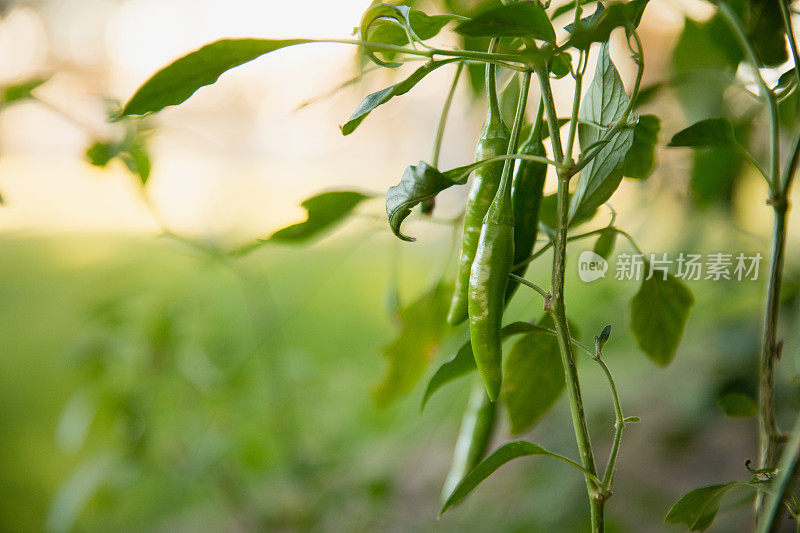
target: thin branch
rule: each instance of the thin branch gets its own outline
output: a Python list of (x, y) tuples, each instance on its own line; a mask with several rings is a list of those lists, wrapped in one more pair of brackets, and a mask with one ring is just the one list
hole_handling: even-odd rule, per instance
[(522, 277), (512, 273), (509, 274), (509, 278), (534, 290), (537, 292), (547, 301), (549, 300), (551, 296), (550, 292), (549, 292), (532, 282)]

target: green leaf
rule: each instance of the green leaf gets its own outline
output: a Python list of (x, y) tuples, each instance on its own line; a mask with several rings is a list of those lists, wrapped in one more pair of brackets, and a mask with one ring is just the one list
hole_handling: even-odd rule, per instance
[(156, 73), (140, 87), (123, 108), (120, 116), (139, 115), (159, 111), (165, 107), (183, 103), (201, 87), (215, 83), (222, 74), (228, 70), (253, 60), (267, 53), (290, 46), (312, 42), (310, 39), (222, 39), (209, 44), (176, 60)]
[[(452, 15), (439, 15), (431, 17), (421, 11), (412, 9), (405, 5), (394, 5), (386, 3), (373, 3), (362, 16), (359, 29), (359, 34), (363, 40), (402, 46), (409, 42), (409, 36), (414, 39), (422, 41), (432, 38), (449, 22), (459, 18)], [(393, 68), (401, 66), (401, 62), (386, 61), (376, 56), (374, 51), (367, 47), (361, 48), (369, 59), (382, 66)], [(396, 52), (380, 52), (389, 60), (395, 56)]]
[[(556, 192), (543, 197), (540, 209), (540, 221), (551, 228), (557, 227), (557, 207), (558, 201)], [(588, 209), (576, 214), (576, 216), (570, 219), (569, 226), (572, 227), (577, 226), (593, 218), (597, 210), (596, 208), (590, 210)]]
[(101, 167), (106, 167), (111, 160), (119, 154), (120, 150), (120, 146), (115, 143), (101, 141), (97, 141), (90, 145), (86, 152), (86, 157), (91, 165)]
[[(596, 209), (608, 200), (617, 189), (622, 179), (625, 157), (633, 142), (633, 128), (623, 128), (608, 142), (580, 173), (578, 185), (571, 202), (570, 211), (570, 218), (578, 217)], [(619, 74), (610, 57), (608, 43), (604, 43), (601, 48), (594, 77), (588, 90), (584, 97), (579, 116), (584, 122), (609, 127), (624, 116), (629, 100)], [(580, 144), (583, 150), (601, 140), (605, 132), (587, 124), (579, 124), (578, 131)]]
[(639, 179), (647, 179), (655, 169), (655, 150), (661, 125), (660, 120), (657, 116), (651, 114), (641, 115), (633, 130), (633, 140), (624, 162), (623, 175), (630, 178)]
[(553, 57), (551, 65), (551, 73), (557, 78), (562, 78), (572, 72), (572, 57), (568, 52), (563, 52)]
[(600, 335), (595, 337), (595, 341), (596, 353), (601, 353), (610, 336), (612, 328), (610, 324), (605, 326)]
[[(547, 413), (561, 395), (565, 387), (565, 377), (557, 338), (547, 331), (531, 331), (515, 343), (505, 357), (504, 366), (504, 377), (501, 392), (501, 397), (508, 413), (512, 434), (518, 434), (531, 428)], [(540, 324), (552, 328), (552, 320), (548, 314)]]
[[(416, 239), (403, 234), (400, 227), (402, 223), (410, 214), (413, 207), (426, 200), (432, 198), (442, 191), (454, 185), (465, 184), (470, 172), (456, 176), (457, 180), (451, 179), (452, 174), (443, 173), (421, 160), (416, 166), (412, 165), (406, 168), (399, 184), (388, 189), (386, 197), (386, 210), (390, 226), (394, 234), (401, 239), (407, 241), (415, 241)], [(461, 168), (468, 168), (473, 165), (469, 165)]]
[(354, 131), (372, 110), (397, 96), (405, 94), (409, 91), (426, 76), (436, 69), (444, 65), (458, 61), (458, 58), (429, 62), (419, 68), (406, 79), (396, 84), (389, 87), (373, 93), (364, 98), (347, 122), (341, 126), (341, 130), (344, 135), (348, 135)]
[(607, 260), (613, 250), (615, 244), (617, 233), (612, 227), (606, 227), (601, 231), (593, 249), (594, 253)]
[(637, 423), (641, 422), (641, 418), (637, 416), (628, 416), (630, 417), (625, 417), (623, 421), (624, 421), (625, 424), (633, 423)]
[(734, 7), (741, 6), (740, 17), (746, 23), (746, 32), (748, 39), (752, 44), (758, 58), (763, 66), (770, 67), (775, 67), (785, 63), (788, 59), (785, 25), (784, 25), (778, 1), (770, 0), (751, 0), (747, 2), (735, 3)]
[(538, 445), (525, 441), (515, 441), (507, 444), (499, 448), (477, 466), (458, 484), (444, 504), (439, 514), (444, 514), (449, 509), (463, 501), (466, 496), (495, 471), (509, 461), (521, 457), (535, 455), (548, 456), (565, 462), (585, 473), (586, 472), (581, 466), (562, 456), (547, 450)]
[(612, 31), (618, 27), (625, 27), (626, 32), (629, 37), (638, 26), (649, 0), (633, 0), (625, 3), (618, 2), (610, 3), (604, 10), (602, 4), (598, 2), (596, 11), (590, 16), (579, 20), (577, 24), (570, 24), (566, 28), (571, 34), (568, 44), (579, 49), (587, 49), (595, 42), (607, 42)]
[[(467, 71), (469, 83), (469, 87), (473, 98), (477, 98), (485, 93), (485, 63), (479, 63), (467, 62)], [(462, 34), (463, 50), (486, 52), (491, 39), (485, 38), (480, 38), (464, 36)]]
[(716, 146), (733, 147), (737, 146), (733, 125), (729, 118), (719, 117), (702, 120), (675, 134), (670, 141), (668, 146), (673, 147), (683, 147), (700, 148)]
[(4, 106), (13, 103), (26, 99), (32, 98), (32, 91), (47, 82), (50, 78), (33, 78), (16, 84), (4, 87), (0, 89), (0, 105)]
[(303, 201), (301, 205), (307, 212), (307, 220), (287, 227), (277, 231), (269, 237), (268, 241), (296, 243), (307, 241), (317, 236), (324, 231), (334, 226), (343, 220), (363, 201), (372, 197), (363, 193), (348, 191), (335, 191), (315, 195)]
[[(669, 364), (675, 355), (690, 309), (694, 302), (693, 294), (684, 284), (669, 273), (664, 281), (660, 272), (654, 272), (652, 278), (643, 280), (639, 290), (631, 301), (631, 327), (640, 349), (653, 361), (662, 366)], [(646, 263), (644, 271), (650, 270)]]
[(143, 146), (137, 145), (133, 145), (125, 152), (120, 155), (121, 160), (123, 161), (130, 171), (139, 177), (142, 185), (146, 185), (150, 175), (151, 167), (151, 162), (149, 154)]
[[(409, 9), (405, 6), (390, 6), (401, 10), (396, 12), (403, 17), (403, 21), (408, 23), (416, 36), (423, 40), (427, 40), (436, 36), (447, 23), (458, 18), (452, 15), (438, 15), (430, 16), (419, 10)], [(408, 36), (404, 28), (397, 22), (378, 17), (370, 26), (367, 39), (372, 42), (379, 42), (401, 46), (408, 43)]]
[(717, 401), (717, 404), (724, 412), (728, 417), (747, 417), (756, 416), (758, 412), (758, 405), (754, 399), (748, 394), (739, 392), (733, 392), (722, 395)]
[(463, 22), (456, 27), (457, 32), (470, 37), (523, 37), (539, 39), (555, 44), (555, 32), (545, 11), (537, 2), (518, 2), (496, 7), (480, 13), (471, 20)]
[(142, 185), (146, 185), (151, 171), (151, 163), (149, 154), (147, 150), (147, 137), (149, 130), (142, 120), (124, 120), (125, 130), (125, 137), (120, 141), (96, 140), (90, 145), (86, 152), (86, 158), (93, 166), (105, 167), (115, 158), (123, 162), (129, 170), (138, 177)]
[(664, 520), (666, 524), (685, 524), (692, 531), (704, 531), (711, 525), (718, 511), (722, 497), (726, 492), (737, 483), (732, 482), (724, 484), (716, 485), (695, 489), (686, 494), (672, 506)]
[[(441, 365), (430, 379), (426, 388), (421, 404), (421, 410), (424, 408), (427, 402), (433, 394), (443, 386), (460, 377), (476, 370), (476, 366), (473, 355), (471, 342), (467, 341), (457, 352), (453, 357)], [(540, 327), (527, 322), (515, 322), (502, 328), (501, 333), (501, 338), (506, 338), (513, 335), (535, 331)]]
[(687, 18), (684, 22), (684, 29), (672, 53), (673, 89), (684, 110), (688, 120), (694, 121), (716, 115), (721, 115), (725, 111), (724, 94), (730, 85), (735, 82), (735, 74), (739, 63), (744, 56), (739, 44), (725, 21), (718, 14), (705, 23), (701, 24)]
[(520, 88), (519, 76), (514, 73), (509, 80), (507, 85), (501, 90), (499, 97), (499, 103), (503, 119), (506, 124), (512, 124), (514, 120), (518, 101), (519, 100)]
[(400, 330), (395, 340), (383, 348), (382, 355), (389, 361), (389, 368), (385, 378), (373, 390), (373, 396), (378, 406), (384, 406), (411, 390), (422, 375), (429, 361), (433, 359), (447, 330), (446, 317), (453, 288), (440, 282), (428, 292), (415, 301), (399, 311)]
[[(571, 14), (574, 13), (575, 6), (575, 2), (574, 0), (558, 7), (554, 10), (551, 18), (554, 20), (556, 18), (569, 13)], [(590, 3), (592, 3), (596, 0), (579, 0), (580, 5), (583, 6)]]
[(665, 87), (665, 83), (658, 82), (650, 85), (639, 90), (635, 104), (635, 108), (648, 104), (660, 94)]

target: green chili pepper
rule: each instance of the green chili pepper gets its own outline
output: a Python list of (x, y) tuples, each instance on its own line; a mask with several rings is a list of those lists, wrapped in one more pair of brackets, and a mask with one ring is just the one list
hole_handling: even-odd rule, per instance
[(489, 400), (481, 381), (476, 381), (472, 389), (467, 407), (463, 417), (453, 456), (452, 465), (445, 482), (442, 493), (442, 498), (445, 502), (456, 486), (484, 457), (488, 448), (495, 427), (497, 404)]
[[(511, 193), (511, 173), (514, 161), (506, 160), (499, 187), (485, 217), (470, 274), (468, 300), (468, 310), (470, 322), (470, 334), (474, 358), (490, 399), (494, 402), (498, 398), (502, 382), (502, 349), (500, 333), (509, 275), (514, 263), (514, 217)], [(515, 150), (521, 125), (524, 119), (524, 111), (530, 84), (530, 74), (524, 74), (516, 116), (509, 144), (509, 150)]]
[[(468, 315), (468, 294), (470, 271), (475, 255), (484, 218), (491, 203), (497, 192), (503, 170), (503, 161), (481, 166), (475, 172), (464, 216), (462, 243), (458, 274), (456, 280), (455, 290), (447, 317), (448, 323), (454, 326), (465, 320)], [(498, 101), (495, 82), (495, 65), (488, 65), (486, 69), (487, 107), (487, 115), (476, 150), (476, 161), (506, 154), (510, 136), (509, 130), (503, 121)]]
[[(512, 199), (514, 211), (514, 265), (531, 256), (537, 237), (540, 206), (547, 173), (547, 164), (533, 161), (520, 160), (512, 184)], [(529, 137), (523, 142), (518, 150), (520, 154), (534, 155), (546, 157), (546, 152), (543, 144), (540, 139), (542, 119), (541, 113), (542, 109), (541, 104), (536, 123), (532, 129)], [(511, 279), (507, 286), (505, 298), (506, 303), (511, 299), (519, 284)], [(517, 276), (524, 276), (527, 264), (513, 271)]]

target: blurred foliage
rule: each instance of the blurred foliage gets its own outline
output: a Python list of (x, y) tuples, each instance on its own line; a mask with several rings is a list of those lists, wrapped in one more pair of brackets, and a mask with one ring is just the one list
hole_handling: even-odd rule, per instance
[[(457, 354), (464, 334), (438, 328), (448, 290), (440, 284), (427, 291), (430, 249), (411, 252), (403, 264), (407, 303), (387, 318), (377, 297), (387, 284), (386, 242), (363, 254), (363, 232), (311, 249), (290, 250), (272, 246), (241, 260), (199, 253), (173, 241), (89, 241), (80, 238), (0, 239), (5, 274), (0, 280), (0, 328), (5, 342), (0, 390), (0, 447), (0, 531), (199, 530), (498, 530), (583, 531), (578, 512), (558, 503), (581, 497), (567, 466), (535, 463), (491, 481), (478, 497), (441, 522), (433, 522), (458, 410), (464, 405), (466, 380), (451, 379), (421, 417), (417, 411), (426, 377), (439, 363)], [(722, 417), (752, 415), (760, 284), (701, 283), (684, 347), (672, 366), (654, 378), (652, 364), (637, 350), (635, 337), (618, 328), (608, 347), (628, 409), (646, 422), (632, 430), (609, 519), (616, 531), (640, 531), (642, 521), (661, 514), (683, 489), (705, 482), (710, 464), (722, 479), (741, 477), (743, 459), (752, 455), (753, 428)], [(671, 57), (672, 70), (641, 103), (657, 109), (676, 97), (689, 123), (722, 115), (731, 117), (735, 137), (742, 145), (761, 136), (754, 97), (736, 74), (743, 56), (718, 16), (702, 23), (688, 19)], [(690, 192), (695, 209), (683, 213), (699, 231), (681, 237), (674, 247), (709, 246), (714, 230), (734, 224), (734, 194), (746, 178), (746, 164), (736, 151), (724, 146), (693, 153)], [(98, 167), (119, 158), (145, 186), (149, 175), (148, 122), (128, 119), (117, 125), (119, 139), (94, 139), (85, 156)], [(569, 309), (584, 322), (602, 327), (610, 314), (630, 318), (627, 303), (637, 287), (604, 283), (589, 286), (571, 283)], [(549, 417), (513, 402), (507, 431), (524, 432), (535, 422), (537, 443), (568, 450), (574, 445), (569, 429), (548, 420), (568, 417), (558, 382), (549, 389), (523, 391), (527, 396), (540, 394), (556, 406)], [(765, 65), (781, 63), (773, 2), (737, 2)], [(314, 236), (343, 219), (364, 198), (348, 196), (317, 213), (308, 203), (308, 221), (282, 230), (295, 237)], [(626, 167), (626, 176), (646, 178), (652, 171), (659, 123), (643, 114), (632, 140), (642, 156)], [(609, 430), (602, 377), (588, 370), (585, 379), (591, 423)], [(800, 93), (782, 76), (787, 88), (780, 110), (785, 125), (797, 122)], [(31, 96), (41, 79), (3, 88), (3, 104)], [(789, 324), (797, 324), (797, 274), (790, 276), (784, 302)], [(500, 2), (441, 1), (441, 8), (468, 15)], [(392, 404), (379, 413), (369, 402), (368, 385), (387, 373), (380, 351), (389, 359), (389, 379), (373, 392), (380, 404)], [(476, 96), (483, 90), (482, 66), (469, 65), (469, 85)], [(783, 387), (779, 401), (789, 412), (798, 405), (796, 387)], [(717, 518), (718, 531), (735, 531), (740, 525), (736, 513)], [(674, 344), (648, 350), (659, 363), (675, 356)], [(610, 255), (616, 233), (603, 233), (595, 251)], [(541, 334), (532, 332), (514, 343), (511, 354), (520, 353)], [(485, 51), (487, 40), (459, 36), (467, 48)], [(533, 305), (523, 296), (513, 312), (529, 319)], [(674, 522), (696, 523), (709, 517), (674, 513)], [(724, 218), (702, 212), (708, 206), (725, 207)], [(796, 346), (797, 332), (787, 327), (787, 343)], [(705, 491), (716, 512), (718, 491)], [(530, 501), (546, 502), (544, 511), (525, 504)], [(508, 383), (505, 397), (522, 394)]]

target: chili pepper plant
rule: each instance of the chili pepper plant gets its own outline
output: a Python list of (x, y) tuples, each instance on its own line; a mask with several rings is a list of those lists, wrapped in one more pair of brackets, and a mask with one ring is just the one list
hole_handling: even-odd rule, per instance
[[(225, 71), (286, 47), (332, 42), (355, 47), (371, 69), (399, 69), (407, 64), (415, 67), (402, 81), (367, 96), (340, 128), (348, 136), (380, 106), (413, 90), (425, 77), (440, 68), (453, 69), (453, 79), (436, 128), (432, 159), (408, 166), (385, 197), (389, 228), (401, 241), (412, 242), (402, 225), (416, 207), (420, 217), (431, 216), (437, 195), (450, 187), (469, 186), (463, 216), (453, 223), (462, 229), (454, 287), (446, 279), (398, 313), (405, 321), (402, 335), (384, 351), (390, 359), (389, 377), (376, 391), (376, 400), (384, 403), (412, 389), (424, 373), (425, 358), (414, 352), (414, 346), (436, 344), (446, 335), (462, 335), (466, 322), (469, 340), (431, 375), (421, 405), (445, 385), (462, 376), (476, 374), (443, 492), (442, 514), (454, 508), (498, 468), (517, 457), (540, 455), (568, 463), (584, 479), (592, 531), (605, 531), (605, 508), (613, 493), (616, 468), (625, 428), (640, 419), (624, 414), (619, 391), (605, 357), (607, 341), (622, 324), (599, 324), (591, 347), (578, 341), (565, 304), (567, 243), (592, 238), (596, 255), (608, 258), (619, 235), (642, 253), (629, 233), (615, 225), (615, 212), (608, 224), (586, 230), (626, 178), (642, 180), (652, 174), (660, 119), (636, 113), (645, 66), (644, 48), (637, 30), (649, 0), (579, 2), (550, 7), (549, 2), (530, 1), (487, 3), (472, 13), (457, 2), (445, 2), (446, 13), (429, 14), (410, 6), (375, 2), (365, 11), (352, 39), (221, 39), (168, 64), (144, 83), (123, 107), (120, 118), (151, 114), (186, 101), (201, 87), (215, 83)], [(739, 11), (719, 2), (719, 13), (731, 26), (753, 67), (773, 126), (770, 166), (764, 173), (770, 188), (770, 203), (776, 211), (776, 241), (766, 314), (761, 401), (762, 451), (760, 469), (775, 478), (776, 433), (770, 383), (776, 351), (776, 303), (780, 288), (788, 189), (799, 159), (797, 145), (780, 175), (775, 90), (768, 87), (757, 69), (761, 65), (742, 29)], [(658, 365), (667, 365), (675, 354), (693, 302), (691, 291), (670, 273), (646, 276), (631, 302), (630, 327), (640, 349)], [(466, 76), (485, 93), (486, 120), (475, 147), (475, 161), (449, 170), (439, 167), (439, 155), (456, 86)], [(566, 390), (578, 452), (573, 461), (569, 450), (555, 452), (524, 440), (511, 441), (486, 454), (495, 436), (499, 405), (504, 405), (513, 434), (532, 428)], [(267, 241), (301, 241), (346, 218), (369, 194), (335, 190), (304, 201), (309, 220), (283, 229), (261, 242), (233, 251), (240, 255)], [(608, 422), (614, 428), (607, 457), (600, 458), (589, 435), (577, 365), (579, 357), (594, 362), (606, 377), (610, 396)], [(727, 485), (694, 490), (672, 507), (666, 521), (704, 530), (711, 524)], [(692, 126), (673, 137), (671, 146), (703, 147), (736, 142), (729, 120), (722, 118)], [(623, 36), (621, 49), (636, 70), (635, 78), (627, 89), (611, 57), (611, 34)], [(520, 322), (508, 319), (508, 303), (514, 298), (536, 298), (542, 313)], [(572, 79), (569, 112), (559, 115), (552, 87), (553, 79)], [(500, 76), (514, 89), (513, 113), (504, 115), (497, 91)], [(527, 268), (533, 261), (544, 262), (552, 257), (550, 279), (526, 279)], [(440, 48), (429, 43), (444, 31), (453, 32), (461, 47)], [(779, 90), (794, 91), (800, 84), (796, 68)], [(786, 36), (792, 35), (787, 2), (780, 0)], [(760, 479), (745, 483), (762, 495), (769, 484)], [(777, 513), (774, 497), (765, 524)], [(797, 47), (791, 37), (792, 55), (797, 63)], [(790, 476), (783, 472), (781, 490)]]

